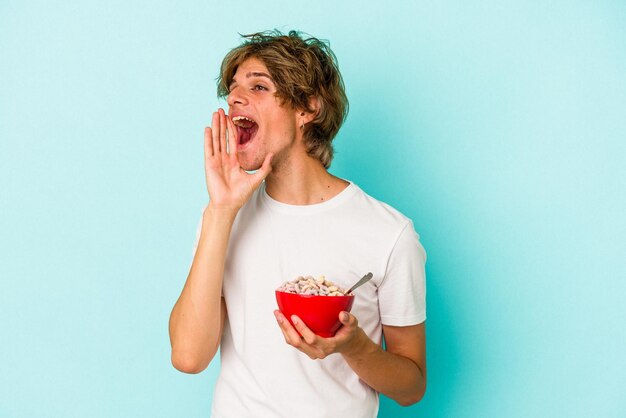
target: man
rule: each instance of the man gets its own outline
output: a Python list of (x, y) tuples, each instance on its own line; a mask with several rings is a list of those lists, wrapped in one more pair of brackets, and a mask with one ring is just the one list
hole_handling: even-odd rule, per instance
[[(197, 373), (205, 369), (221, 346), (221, 370), (214, 395), (212, 417), (376, 417), (380, 392), (406, 406), (421, 400), (426, 387), (424, 251), (410, 221), (391, 207), (368, 196), (353, 183), (334, 176), (327, 171), (333, 156), (331, 143), (346, 116), (348, 104), (334, 55), (326, 43), (291, 32), (287, 36), (274, 31), (246, 36), (246, 41), (224, 57), (217, 91), (228, 99), (228, 115), (221, 109), (213, 114), (212, 127), (205, 129), (205, 172), (210, 201), (204, 211), (199, 228), (194, 258), (186, 283), (169, 319), (173, 366), (182, 372)], [(375, 277), (357, 290), (353, 310), (339, 314), (342, 326), (332, 339), (315, 336), (299, 318), (292, 317), (293, 326), (277, 309), (273, 291), (284, 282), (302, 275), (325, 276), (346, 289), (370, 270)]]

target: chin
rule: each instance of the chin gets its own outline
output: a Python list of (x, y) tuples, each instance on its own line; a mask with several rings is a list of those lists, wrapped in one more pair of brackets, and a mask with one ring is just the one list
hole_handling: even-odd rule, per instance
[(241, 168), (246, 171), (255, 171), (261, 168), (262, 165), (260, 164), (255, 164), (251, 165), (241, 165)]
[(241, 168), (245, 170), (246, 171), (254, 171), (260, 169), (262, 165), (263, 161), (263, 159), (259, 157), (250, 159), (245, 158), (245, 153), (243, 156), (240, 152), (239, 157), (239, 161)]

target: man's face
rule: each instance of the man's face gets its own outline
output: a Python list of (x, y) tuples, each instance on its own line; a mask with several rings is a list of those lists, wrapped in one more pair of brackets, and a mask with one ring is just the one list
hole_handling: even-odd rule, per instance
[(297, 112), (288, 105), (282, 106), (280, 99), (275, 96), (277, 89), (264, 63), (256, 58), (250, 58), (239, 65), (231, 83), (227, 100), (229, 107), (229, 116), (237, 127), (237, 150), (239, 162), (244, 170), (256, 170), (261, 166), (267, 154), (271, 152), (275, 154), (274, 164), (289, 157), (296, 143), (297, 127)]

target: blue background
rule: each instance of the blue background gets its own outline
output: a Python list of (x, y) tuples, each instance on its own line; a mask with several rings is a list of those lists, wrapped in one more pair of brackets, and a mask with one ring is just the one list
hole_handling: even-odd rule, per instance
[(237, 32), (297, 28), (329, 40), (338, 57), (351, 103), (350, 117), (336, 140), (337, 156), (330, 170), (412, 217), (428, 253), (428, 391), (422, 403), (404, 409), (383, 398), (380, 417), (626, 417), (625, 303), (626, 201), (626, 3), (618, 1), (447, 1), (435, 2), (287, 1), (263, 2), (3, 1), (0, 5), (0, 319), (0, 417), (207, 417), (218, 364), (195, 376), (181, 374), (170, 366), (167, 321), (187, 275), (197, 221), (207, 200), (203, 170), (203, 128), (218, 105), (214, 83), (222, 56), (240, 41)]

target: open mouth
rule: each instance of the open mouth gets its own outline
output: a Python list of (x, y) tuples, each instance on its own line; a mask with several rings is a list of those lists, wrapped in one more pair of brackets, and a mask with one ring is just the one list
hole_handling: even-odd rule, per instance
[(233, 124), (237, 126), (237, 141), (239, 145), (243, 145), (251, 141), (258, 130), (258, 124), (253, 120), (247, 117), (243, 116), (236, 116), (232, 118)]

